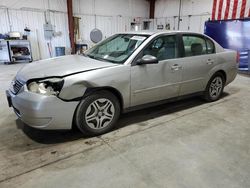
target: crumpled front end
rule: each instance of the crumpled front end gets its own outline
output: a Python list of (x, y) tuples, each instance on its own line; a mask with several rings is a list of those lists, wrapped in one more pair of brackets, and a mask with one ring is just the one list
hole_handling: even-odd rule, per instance
[(7, 98), (9, 103), (9, 106), (13, 107), (14, 111), (19, 118), (25, 123), (30, 126), (41, 129), (71, 129), (74, 112), (78, 104), (77, 101), (66, 102), (53, 95), (43, 95), (31, 92), (28, 89), (26, 83), (16, 80), (14, 80), (10, 89), (6, 91)]

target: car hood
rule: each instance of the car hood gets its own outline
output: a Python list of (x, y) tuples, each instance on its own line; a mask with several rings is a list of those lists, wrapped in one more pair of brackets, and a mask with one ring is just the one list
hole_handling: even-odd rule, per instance
[(94, 70), (103, 68), (107, 67), (116, 66), (116, 64), (100, 61), (79, 55), (70, 55), (66, 56), (59, 57), (43, 60), (37, 61), (27, 65), (18, 71), (17, 76), (16, 76), (19, 81), (25, 82), (30, 79), (39, 78), (58, 76), (58, 77), (65, 76), (77, 73)]

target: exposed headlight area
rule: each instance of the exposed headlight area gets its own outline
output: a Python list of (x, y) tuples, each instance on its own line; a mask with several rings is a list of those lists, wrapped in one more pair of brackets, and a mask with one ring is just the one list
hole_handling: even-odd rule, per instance
[(58, 95), (60, 92), (63, 86), (64, 82), (64, 80), (60, 78), (47, 78), (49, 79), (38, 80), (32, 81), (28, 83), (27, 87), (30, 92), (36, 93), (49, 96), (50, 95)]

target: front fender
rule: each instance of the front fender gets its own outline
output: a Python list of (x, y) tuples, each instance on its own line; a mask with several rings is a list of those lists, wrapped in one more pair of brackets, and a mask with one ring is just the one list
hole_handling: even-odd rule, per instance
[(90, 87), (89, 84), (84, 81), (78, 81), (80, 82), (76, 82), (71, 85), (67, 84), (66, 86), (65, 84), (59, 95), (57, 96), (60, 98), (64, 100), (79, 100), (79, 98), (81, 98), (85, 92), (88, 87)]
[(58, 97), (62, 99), (67, 101), (74, 100), (81, 100), (84, 95), (89, 88), (112, 88), (118, 92), (121, 97), (123, 101), (124, 105), (123, 107), (126, 108), (130, 106), (130, 66), (128, 65), (122, 65), (120, 66), (116, 66), (108, 68), (91, 71), (86, 72), (72, 75), (65, 77), (65, 80), (63, 88), (60, 93)]

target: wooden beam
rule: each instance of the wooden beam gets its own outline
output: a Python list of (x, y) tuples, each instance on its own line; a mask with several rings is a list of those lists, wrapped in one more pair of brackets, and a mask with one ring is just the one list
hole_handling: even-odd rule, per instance
[(155, 1), (157, 0), (150, 0), (150, 12), (149, 17), (150, 19), (154, 19), (155, 15)]
[(68, 19), (69, 35), (71, 47), (71, 54), (75, 54), (75, 48), (74, 33), (74, 26), (73, 11), (72, 0), (67, 0), (67, 7)]

